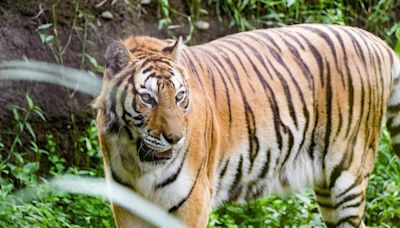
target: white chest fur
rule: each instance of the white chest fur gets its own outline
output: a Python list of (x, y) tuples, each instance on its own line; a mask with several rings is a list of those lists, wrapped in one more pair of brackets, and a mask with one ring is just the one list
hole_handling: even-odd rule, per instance
[(170, 161), (163, 164), (158, 164), (144, 163), (140, 161), (136, 153), (136, 146), (128, 140), (123, 140), (115, 138), (111, 140), (112, 151), (110, 160), (113, 173), (113, 175), (123, 182), (133, 187), (135, 191), (144, 197), (164, 208), (169, 209), (175, 206), (187, 196), (193, 184), (195, 175), (188, 166), (187, 163), (183, 162), (186, 156), (184, 150), (176, 151)]

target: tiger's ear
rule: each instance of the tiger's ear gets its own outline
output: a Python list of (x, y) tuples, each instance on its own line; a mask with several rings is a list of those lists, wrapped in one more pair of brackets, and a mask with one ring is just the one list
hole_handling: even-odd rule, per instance
[(131, 55), (129, 51), (124, 45), (122, 41), (114, 41), (107, 47), (105, 55), (106, 63), (106, 72), (109, 77), (112, 77), (119, 72), (128, 65)]
[(163, 48), (162, 51), (164, 55), (171, 58), (171, 59), (178, 60), (179, 58), (180, 52), (183, 46), (183, 43), (182, 36), (179, 36), (178, 40), (173, 44), (171, 45), (169, 45)]

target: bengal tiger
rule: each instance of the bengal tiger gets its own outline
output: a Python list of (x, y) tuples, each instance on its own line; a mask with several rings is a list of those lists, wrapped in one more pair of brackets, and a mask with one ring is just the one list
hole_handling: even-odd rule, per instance
[[(96, 101), (99, 140), (104, 157), (106, 178), (128, 186), (133, 191), (152, 201), (178, 218), (188, 227), (206, 227), (211, 209), (227, 202), (244, 202), (273, 192), (277, 193), (309, 187), (313, 187), (322, 218), (328, 227), (364, 227), (363, 216), (368, 178), (373, 170), (381, 128), (385, 123), (391, 134), (394, 151), (400, 155), (400, 59), (381, 39), (362, 29), (336, 25), (302, 24), (285, 27), (237, 33), (197, 46), (185, 46), (180, 38), (175, 42), (148, 37), (131, 37), (123, 41), (113, 41), (105, 51), (106, 68), (102, 90)], [(117, 227), (129, 227), (149, 225), (114, 203), (112, 207)]]

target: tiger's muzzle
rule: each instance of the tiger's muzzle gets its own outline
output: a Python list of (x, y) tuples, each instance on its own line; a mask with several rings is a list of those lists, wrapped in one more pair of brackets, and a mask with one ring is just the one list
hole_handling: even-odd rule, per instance
[(143, 139), (139, 139), (136, 144), (139, 157), (142, 162), (156, 162), (165, 161), (171, 159), (173, 154), (172, 147), (171, 148), (164, 151), (159, 151), (150, 147), (147, 143), (145, 143)]
[(161, 134), (161, 140), (155, 144), (159, 144), (161, 142), (159, 146), (155, 145), (154, 140), (152, 143), (146, 142), (149, 139), (139, 139), (136, 144), (137, 150), (139, 157), (142, 162), (163, 162), (168, 160), (173, 157), (174, 151), (178, 151), (183, 144), (185, 137), (176, 138), (172, 140), (165, 137)]

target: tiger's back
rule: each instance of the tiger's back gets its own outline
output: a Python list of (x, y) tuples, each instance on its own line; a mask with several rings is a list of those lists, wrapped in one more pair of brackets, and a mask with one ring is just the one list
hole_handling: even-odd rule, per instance
[(367, 177), (372, 173), (380, 132), (390, 95), (394, 78), (400, 77), (392, 72), (393, 66), (398, 61), (395, 55), (385, 43), (371, 34), (359, 29), (340, 26), (314, 25), (302, 25), (283, 28), (253, 31), (231, 35), (203, 45), (192, 47), (183, 55), (196, 80), (206, 93), (211, 106), (215, 109), (219, 130), (220, 152), (214, 175), (210, 177), (214, 184), (213, 204), (218, 205), (222, 202), (244, 202), (267, 193), (301, 189), (307, 186), (313, 186), (326, 221), (333, 224), (351, 222), (357, 224), (362, 221), (352, 218), (348, 220), (340, 220), (340, 216), (332, 220), (331, 214), (341, 206), (357, 214), (362, 211)]
[[(226, 202), (243, 202), (270, 193), (301, 189), (307, 186), (313, 186), (323, 219), (328, 226), (365, 226), (362, 222), (368, 177), (373, 170), (381, 127), (387, 117), (395, 152), (400, 153), (400, 83), (400, 61), (394, 52), (380, 39), (361, 29), (342, 26), (311, 24), (239, 33), (197, 46), (189, 47), (179, 44), (179, 40), (174, 44), (148, 37), (131, 38), (122, 43), (113, 43), (106, 54), (107, 66), (105, 85), (97, 101), (99, 136), (105, 162), (106, 176), (128, 186), (180, 218), (190, 227), (206, 226), (211, 208)], [(135, 224), (136, 218), (114, 204), (114, 213), (118, 226)]]

